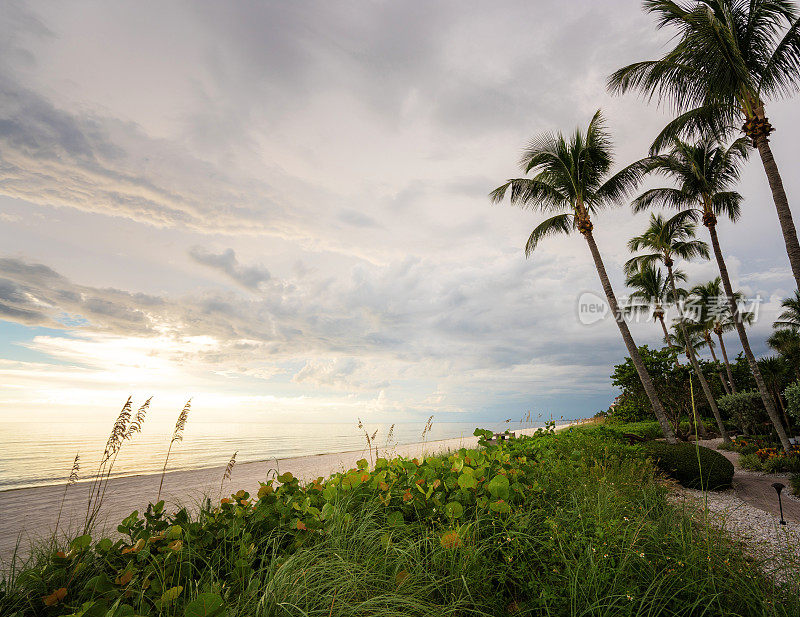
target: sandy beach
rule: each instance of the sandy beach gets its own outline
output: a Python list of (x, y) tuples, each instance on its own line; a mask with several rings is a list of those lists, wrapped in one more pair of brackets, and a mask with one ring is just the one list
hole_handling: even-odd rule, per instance
[[(19, 555), (26, 556), (32, 543), (52, 533), (64, 491), (64, 484), (12, 490), (0, 492), (0, 563), (7, 565), (19, 544)], [(241, 488), (253, 493), (271, 469), (278, 468), (281, 473), (288, 471), (304, 481), (353, 468), (358, 460), (368, 455), (365, 449), (361, 450), (246, 463), (234, 466), (231, 480), (225, 482), (223, 493), (227, 495)], [(114, 478), (109, 481), (96, 532), (106, 529), (112, 534), (120, 520), (135, 510), (142, 511), (157, 495), (161, 474), (150, 474)], [(196, 504), (206, 495), (213, 499), (220, 498), (220, 483), (225, 467), (168, 472), (164, 478), (162, 497), (171, 506)], [(71, 486), (67, 493), (59, 529), (74, 532), (84, 519), (90, 487), (89, 481)], [(419, 457), (477, 445), (477, 437), (466, 437), (396, 446), (386, 455), (412, 457)], [(536, 428), (515, 431), (519, 434), (533, 434)]]

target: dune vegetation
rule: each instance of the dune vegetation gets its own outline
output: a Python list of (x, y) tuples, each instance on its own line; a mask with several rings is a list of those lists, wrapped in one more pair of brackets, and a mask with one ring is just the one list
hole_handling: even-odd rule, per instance
[(554, 615), (797, 615), (800, 611), (800, 599), (791, 587), (780, 587), (760, 572), (760, 564), (695, 512), (669, 502), (669, 490), (643, 445), (629, 445), (624, 435), (636, 430), (645, 436), (653, 427), (642, 423), (601, 425), (562, 431), (542, 430), (533, 437), (491, 442), (491, 432), (477, 430), (482, 447), (419, 460), (378, 458), (372, 467), (365, 458), (355, 469), (303, 484), (288, 473), (266, 479), (255, 496), (242, 491), (216, 502), (207, 501), (199, 511), (171, 511), (162, 501), (120, 520), (117, 537), (78, 536), (65, 546), (42, 545), (27, 563), (7, 573), (0, 589), (0, 614), (12, 617), (32, 615), (116, 616), (131, 615), (225, 616), (286, 615), (475, 615), (531, 614)]

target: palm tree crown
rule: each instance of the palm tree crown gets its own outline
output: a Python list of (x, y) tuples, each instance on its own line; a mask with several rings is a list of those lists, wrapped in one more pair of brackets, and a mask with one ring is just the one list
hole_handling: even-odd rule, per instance
[(772, 325), (776, 328), (786, 328), (794, 330), (800, 330), (800, 291), (796, 290), (794, 296), (783, 300), (781, 305), (785, 310), (780, 313), (778, 320)]
[(800, 88), (800, 23), (794, 3), (789, 0), (644, 0), (644, 10), (656, 16), (658, 28), (672, 28), (676, 34), (677, 44), (659, 59), (639, 62), (619, 69), (609, 78), (608, 87), (613, 91), (640, 90), (645, 96), (668, 100), (678, 112), (690, 112), (677, 119), (672, 128), (698, 128), (712, 124), (717, 132), (732, 128), (736, 118), (743, 113), (748, 118), (757, 117), (765, 99), (786, 95)]
[(676, 138), (671, 141), (671, 147), (668, 152), (645, 159), (648, 171), (670, 177), (677, 183), (675, 188), (656, 188), (646, 191), (632, 203), (634, 211), (638, 212), (654, 206), (663, 206), (696, 213), (695, 217), (701, 214), (710, 218), (723, 215), (733, 221), (739, 218), (742, 196), (732, 189), (739, 180), (741, 163), (747, 156), (746, 141), (742, 138), (735, 141), (727, 148), (713, 138), (706, 138), (691, 144)]
[(548, 235), (567, 234), (576, 229), (582, 232), (593, 228), (589, 217), (599, 210), (616, 204), (636, 187), (644, 172), (644, 163), (638, 161), (609, 177), (613, 162), (613, 149), (602, 114), (597, 111), (585, 132), (579, 129), (568, 139), (560, 133), (547, 133), (532, 140), (520, 159), (520, 167), (525, 174), (534, 173), (533, 177), (511, 179), (489, 194), (494, 203), (502, 201), (509, 190), (512, 205), (549, 213), (558, 213), (539, 224), (530, 235), (525, 248), (528, 257), (542, 239)]
[(662, 214), (651, 213), (649, 225), (644, 233), (629, 240), (628, 247), (631, 252), (644, 250), (649, 252), (633, 257), (625, 263), (625, 273), (630, 274), (647, 264), (663, 262), (667, 267), (671, 267), (675, 258), (689, 260), (697, 258), (708, 259), (709, 255), (708, 245), (704, 242), (695, 238), (696, 224), (692, 221), (693, 215), (689, 212), (680, 212), (668, 220)]

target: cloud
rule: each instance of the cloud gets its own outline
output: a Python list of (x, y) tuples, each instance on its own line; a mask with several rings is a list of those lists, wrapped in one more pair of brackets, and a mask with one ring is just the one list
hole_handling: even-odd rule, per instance
[(222, 271), (235, 281), (247, 289), (254, 290), (271, 279), (269, 271), (265, 268), (257, 266), (243, 266), (238, 262), (234, 249), (228, 249), (220, 254), (211, 253), (200, 247), (193, 247), (189, 253), (192, 259), (199, 263)]

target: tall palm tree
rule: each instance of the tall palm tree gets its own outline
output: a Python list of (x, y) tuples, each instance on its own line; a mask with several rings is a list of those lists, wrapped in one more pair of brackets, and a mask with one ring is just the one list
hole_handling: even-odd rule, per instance
[[(712, 324), (712, 330), (718, 339), (732, 394), (737, 392), (736, 386), (723, 335), (736, 329), (736, 325), (730, 312), (730, 307), (722, 287), (721, 277), (717, 277), (702, 286), (696, 286), (695, 294)], [(733, 295), (739, 310), (739, 319), (746, 325), (753, 324), (755, 317), (754, 312), (743, 310), (741, 306), (745, 299), (743, 292), (737, 291)]]
[(610, 89), (621, 93), (634, 88), (647, 97), (667, 100), (681, 114), (666, 127), (654, 144), (656, 150), (673, 136), (697, 136), (699, 132), (710, 131), (720, 139), (730, 135), (734, 125), (744, 121), (742, 129), (760, 156), (772, 193), (796, 285), (800, 289), (800, 245), (780, 173), (769, 144), (769, 135), (774, 129), (765, 116), (765, 103), (800, 89), (800, 21), (795, 3), (790, 0), (644, 0), (643, 9), (657, 17), (657, 28), (670, 27), (676, 32), (676, 45), (659, 59), (634, 63), (618, 70), (607, 80)]
[(741, 195), (730, 188), (739, 180), (740, 162), (747, 156), (745, 138), (740, 138), (727, 148), (710, 138), (706, 138), (695, 144), (688, 144), (674, 137), (669, 152), (648, 158), (648, 171), (664, 175), (674, 180), (678, 187), (650, 189), (638, 197), (633, 204), (635, 212), (654, 206), (665, 206), (675, 208), (689, 216), (700, 218), (709, 231), (711, 242), (732, 317), (745, 355), (768, 414), (775, 427), (782, 445), (787, 452), (791, 449), (788, 438), (750, 346), (734, 293), (716, 230), (717, 217), (723, 215), (735, 221), (740, 213)]
[[(660, 214), (651, 213), (649, 225), (644, 233), (629, 240), (628, 247), (631, 252), (646, 251), (642, 254), (632, 258), (624, 265), (627, 273), (633, 272), (646, 264), (661, 262), (665, 266), (673, 297), (679, 296), (674, 270), (674, 259), (690, 260), (698, 257), (709, 259), (708, 244), (695, 238), (695, 226), (691, 212), (680, 212), (668, 220)], [(729, 439), (714, 396), (698, 362), (693, 345), (686, 345), (686, 354), (700, 383), (706, 399), (713, 413), (721, 437), (726, 443)], [(689, 340), (682, 309), (678, 302), (678, 318), (677, 327), (684, 341)]]
[[(651, 302), (653, 318), (660, 323), (666, 344), (671, 347), (672, 343), (671, 336), (665, 324), (665, 312), (664, 305), (674, 300), (670, 282), (664, 275), (661, 269), (651, 263), (644, 263), (637, 271), (627, 273), (625, 282), (626, 286), (634, 290), (630, 298), (645, 302), (649, 307)], [(681, 271), (674, 271), (675, 280), (686, 281), (686, 275)]]
[(588, 245), (612, 314), (617, 322), (623, 340), (667, 441), (674, 444), (676, 440), (661, 402), (627, 325), (620, 312), (619, 306), (593, 235), (592, 215), (602, 209), (616, 204), (634, 189), (642, 177), (643, 167), (641, 161), (628, 166), (611, 176), (610, 171), (613, 164), (613, 147), (601, 113), (597, 111), (585, 131), (578, 129), (568, 138), (560, 133), (547, 133), (534, 138), (524, 152), (519, 164), (524, 174), (533, 173), (533, 177), (512, 178), (489, 194), (494, 203), (501, 202), (509, 191), (512, 205), (554, 214), (534, 228), (526, 244), (526, 256), (530, 255), (542, 239), (550, 235), (568, 234), (576, 229), (582, 234)]
[(791, 429), (791, 424), (780, 392), (788, 385), (787, 373), (789, 368), (784, 359), (777, 356), (768, 356), (758, 360), (758, 363), (768, 387), (772, 393), (782, 413), (783, 419), (786, 424), (787, 429)]
[[(735, 392), (735, 387), (727, 355), (721, 335), (729, 315), (729, 307), (721, 288), (721, 277), (715, 279), (704, 284), (698, 284), (689, 291), (692, 304), (698, 309), (695, 318), (698, 326), (715, 363), (719, 365), (719, 361), (716, 355), (712, 338), (712, 333), (718, 333), (730, 385), (725, 380), (720, 373), (720, 379), (727, 394)], [(736, 292), (737, 303), (742, 300), (741, 292)]]
[[(673, 348), (678, 354), (683, 352), (689, 361), (696, 375), (703, 375), (702, 370), (699, 366), (695, 368), (691, 361), (692, 357), (697, 357), (704, 343), (702, 338), (697, 330), (684, 323), (680, 318), (673, 322), (674, 338), (675, 342)], [(707, 434), (707, 429), (701, 417), (697, 414), (695, 409), (694, 420), (697, 424), (699, 435), (705, 438)], [(702, 380), (706, 381), (704, 375)]]

